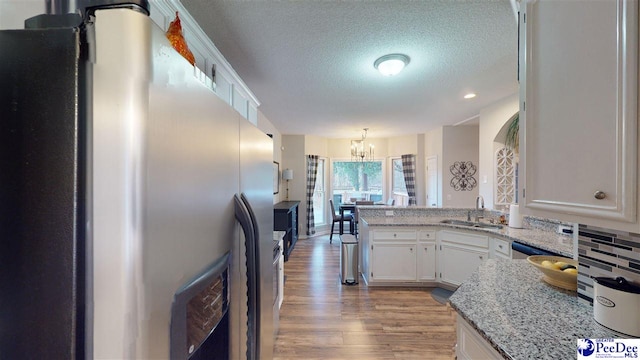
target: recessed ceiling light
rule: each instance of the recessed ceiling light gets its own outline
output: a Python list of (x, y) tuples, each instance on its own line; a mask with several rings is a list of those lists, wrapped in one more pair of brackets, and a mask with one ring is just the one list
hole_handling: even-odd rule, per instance
[(374, 63), (374, 67), (384, 76), (392, 76), (397, 74), (410, 62), (410, 58), (406, 55), (402, 54), (390, 54), (381, 57), (377, 59)]
[(464, 97), (464, 99), (471, 99), (476, 97), (476, 94), (474, 93), (468, 93), (470, 94), (466, 94)]

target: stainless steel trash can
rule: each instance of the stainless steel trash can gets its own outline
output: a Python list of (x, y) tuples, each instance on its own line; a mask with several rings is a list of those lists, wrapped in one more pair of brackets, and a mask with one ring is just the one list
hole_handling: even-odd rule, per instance
[(340, 278), (342, 284), (353, 285), (358, 284), (358, 280), (359, 276), (358, 271), (359, 264), (358, 263), (358, 242), (354, 235), (341, 235), (340, 267)]

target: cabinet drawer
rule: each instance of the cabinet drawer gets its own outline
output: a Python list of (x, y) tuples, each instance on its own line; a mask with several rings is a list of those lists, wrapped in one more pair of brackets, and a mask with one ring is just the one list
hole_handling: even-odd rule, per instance
[(435, 241), (436, 237), (436, 231), (434, 230), (420, 230), (418, 234), (418, 239), (424, 241), (424, 240), (429, 241)]
[(417, 238), (416, 230), (377, 230), (373, 232), (373, 239), (376, 240), (416, 240)]
[(494, 244), (494, 249), (496, 253), (499, 253), (508, 257), (510, 257), (510, 250), (511, 250), (509, 242), (505, 240), (493, 238)]
[(456, 243), (459, 244), (480, 247), (488, 249), (489, 247), (489, 239), (487, 236), (479, 235), (468, 233), (455, 232), (444, 230), (440, 232), (440, 240), (444, 242)]

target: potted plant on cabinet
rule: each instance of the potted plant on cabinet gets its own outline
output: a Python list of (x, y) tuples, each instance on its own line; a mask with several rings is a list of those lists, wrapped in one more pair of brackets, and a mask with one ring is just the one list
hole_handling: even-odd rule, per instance
[(513, 150), (517, 154), (519, 151), (519, 112), (517, 112), (508, 120), (509, 124), (505, 138), (505, 146)]

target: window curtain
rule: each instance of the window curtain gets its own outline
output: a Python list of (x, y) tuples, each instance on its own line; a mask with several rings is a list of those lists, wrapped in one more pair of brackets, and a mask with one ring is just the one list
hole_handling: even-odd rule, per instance
[(313, 198), (316, 181), (319, 155), (307, 155), (307, 175), (306, 198), (307, 210), (306, 214), (307, 228), (307, 235), (311, 235), (315, 234), (315, 221), (314, 217), (313, 204)]
[(408, 206), (417, 205), (415, 185), (416, 171), (415, 166), (416, 160), (416, 156), (411, 154), (401, 156), (403, 168), (403, 173), (406, 187), (409, 199)]

